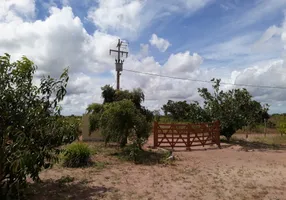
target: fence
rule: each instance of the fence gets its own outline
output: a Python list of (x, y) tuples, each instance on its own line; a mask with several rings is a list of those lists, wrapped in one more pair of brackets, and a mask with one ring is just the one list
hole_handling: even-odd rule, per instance
[(176, 147), (184, 147), (188, 150), (191, 150), (191, 147), (200, 146), (211, 145), (216, 144), (220, 149), (220, 125), (219, 120), (215, 122), (211, 123), (187, 124), (170, 124), (154, 122), (153, 133), (154, 131), (154, 147), (170, 147), (173, 149)]

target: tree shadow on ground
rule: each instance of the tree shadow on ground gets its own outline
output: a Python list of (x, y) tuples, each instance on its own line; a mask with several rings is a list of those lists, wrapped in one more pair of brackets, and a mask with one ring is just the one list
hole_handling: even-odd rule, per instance
[(286, 150), (286, 145), (278, 144), (269, 144), (257, 141), (249, 141), (242, 139), (231, 139), (230, 141), (224, 140), (226, 139), (221, 139), (221, 142), (233, 145), (237, 145), (241, 146), (243, 150), (261, 150), (259, 151), (268, 150)]
[(73, 182), (73, 180), (69, 181), (66, 182), (61, 179), (58, 180), (49, 180), (38, 183), (36, 183), (30, 184), (27, 191), (28, 191), (26, 195), (27, 199), (34, 200), (39, 200), (37, 199), (46, 200), (52, 200), (75, 199), (80, 199), (89, 200), (101, 198), (104, 198), (106, 192), (111, 192), (116, 190), (113, 188), (107, 188), (103, 186), (88, 186), (86, 181)]

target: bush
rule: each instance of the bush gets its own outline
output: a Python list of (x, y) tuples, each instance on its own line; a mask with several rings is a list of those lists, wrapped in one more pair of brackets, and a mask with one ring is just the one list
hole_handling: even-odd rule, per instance
[(64, 161), (63, 165), (67, 167), (80, 167), (87, 166), (90, 160), (91, 151), (88, 145), (84, 143), (78, 142), (76, 143), (75, 143), (68, 145), (65, 151), (64, 160)]
[(139, 109), (137, 109), (132, 101), (128, 100), (123, 100), (121, 101), (105, 104), (103, 113), (100, 119), (101, 130), (104, 137), (106, 143), (111, 142), (117, 142), (122, 148), (126, 145), (128, 140), (135, 144), (140, 148), (145, 142), (148, 139), (151, 128), (151, 124), (147, 121), (147, 117), (140, 113)]
[(171, 162), (172, 161), (167, 158), (170, 157), (172, 153), (169, 151), (156, 151), (148, 150), (148, 151), (141, 149), (134, 143), (129, 145), (128, 145), (121, 150), (122, 151), (113, 155), (116, 155), (121, 159), (134, 162), (136, 164), (152, 165), (159, 164), (167, 164)]

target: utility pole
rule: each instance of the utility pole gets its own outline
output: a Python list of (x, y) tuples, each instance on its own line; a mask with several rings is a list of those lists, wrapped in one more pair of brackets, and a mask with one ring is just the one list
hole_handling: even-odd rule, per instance
[(115, 69), (117, 73), (117, 85), (116, 89), (119, 90), (120, 90), (120, 79), (121, 71), (123, 71), (123, 64), (124, 60), (121, 59), (121, 55), (123, 57), (124, 55), (128, 56), (128, 52), (126, 51), (121, 51), (121, 48), (124, 44), (126, 47), (126, 43), (125, 45), (120, 39), (118, 39), (117, 50), (110, 49), (110, 56), (112, 52), (118, 53), (117, 54), (117, 59), (115, 59)]

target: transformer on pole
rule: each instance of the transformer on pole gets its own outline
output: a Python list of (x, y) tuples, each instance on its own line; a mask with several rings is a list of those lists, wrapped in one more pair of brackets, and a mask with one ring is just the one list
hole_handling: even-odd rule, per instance
[(122, 51), (121, 48), (124, 44), (125, 45), (120, 39), (118, 39), (117, 50), (110, 49), (110, 55), (113, 52), (117, 53), (117, 59), (115, 59), (115, 69), (117, 73), (117, 84), (116, 89), (119, 90), (120, 90), (120, 77), (121, 73), (119, 72), (123, 71), (123, 62), (125, 61), (120, 58), (124, 56), (125, 54), (126, 58), (128, 56), (128, 52), (126, 51)]

